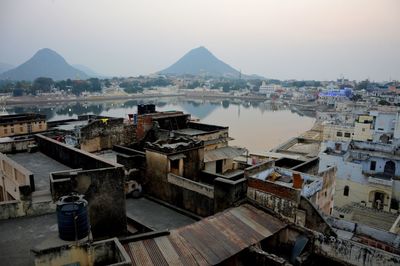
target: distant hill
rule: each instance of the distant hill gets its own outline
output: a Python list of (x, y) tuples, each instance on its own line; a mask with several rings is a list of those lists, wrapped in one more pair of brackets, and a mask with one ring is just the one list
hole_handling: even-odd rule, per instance
[(55, 80), (62, 80), (70, 78), (73, 79), (84, 79), (88, 78), (88, 75), (82, 71), (75, 68), (68, 64), (64, 58), (56, 52), (48, 48), (44, 48), (36, 52), (34, 56), (24, 63), (17, 67), (0, 74), (0, 79), (19, 80), (27, 80), (31, 81), (39, 77), (47, 77), (51, 78)]
[(107, 78), (107, 76), (102, 74), (100, 74), (96, 72), (90, 68), (84, 65), (78, 64), (73, 64), (72, 66), (77, 69), (85, 73), (90, 77), (101, 78)]
[(0, 63), (0, 74), (4, 72), (13, 68), (15, 68), (15, 66), (13, 66), (13, 65), (1, 62)]
[(202, 46), (195, 49), (193, 49), (187, 53), (175, 63), (169, 67), (159, 72), (159, 74), (163, 74), (182, 75), (186, 74), (195, 75), (202, 75), (209, 76), (222, 77), (239, 78), (240, 72), (217, 58), (208, 50)]

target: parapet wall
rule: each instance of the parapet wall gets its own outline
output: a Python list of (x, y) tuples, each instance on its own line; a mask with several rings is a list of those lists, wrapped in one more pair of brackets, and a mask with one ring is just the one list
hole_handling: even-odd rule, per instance
[(10, 141), (2, 142), (0, 144), (0, 152), (3, 153), (9, 153), (16, 152), (27, 151), (29, 145), (35, 144), (35, 139), (33, 138), (26, 138), (28, 139), (24, 139), (18, 140), (10, 139)]
[(35, 135), (38, 147), (41, 152), (50, 157), (73, 169), (77, 168), (81, 168), (85, 170), (90, 169), (104, 168), (113, 167), (122, 167), (121, 165), (112, 163), (102, 158), (89, 153), (69, 146), (65, 144), (52, 139), (47, 137), (40, 134)]
[(20, 200), (23, 194), (29, 194), (35, 190), (34, 180), (33, 177), (33, 173), (29, 171), (25, 168), (12, 160), (5, 155), (0, 152), (0, 201)]
[(342, 262), (344, 261), (350, 265), (371, 266), (380, 265), (391, 266), (400, 265), (400, 256), (395, 254), (391, 253), (359, 243), (349, 240), (342, 239), (333, 237), (327, 237), (319, 233), (319, 237), (314, 240), (314, 252), (319, 255), (330, 258), (334, 260)]
[[(83, 194), (88, 201), (88, 207), (92, 234), (96, 239), (121, 235), (126, 232), (126, 217), (125, 194), (124, 186), (125, 180), (125, 176), (123, 166), (119, 164), (107, 161), (102, 158), (81, 150), (70, 147), (62, 143), (41, 135), (36, 135), (37, 140), (40, 151), (50, 157), (74, 169), (73, 170), (56, 173), (53, 178), (58, 175), (57, 185), (51, 184), (53, 197), (72, 192)], [(64, 182), (58, 182), (65, 177)]]

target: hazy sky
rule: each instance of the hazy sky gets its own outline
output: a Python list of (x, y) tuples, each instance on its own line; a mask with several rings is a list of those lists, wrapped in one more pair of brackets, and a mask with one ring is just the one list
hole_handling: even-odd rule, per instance
[(69, 63), (85, 65), (98, 72), (110, 75), (134, 75), (154, 73), (172, 64), (190, 49), (203, 45), (222, 60), (245, 73), (253, 73), (272, 78), (287, 79), (334, 79), (343, 75), (348, 78), (358, 80), (368, 78), (376, 80), (400, 79), (400, 0), (222, 0), (24, 0), (0, 0), (0, 61), (17, 65), (27, 60), (40, 48), (48, 47), (60, 53)]

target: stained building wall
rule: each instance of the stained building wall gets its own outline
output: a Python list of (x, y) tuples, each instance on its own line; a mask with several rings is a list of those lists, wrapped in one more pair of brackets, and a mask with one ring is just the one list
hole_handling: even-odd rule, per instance
[(70, 190), (83, 194), (89, 203), (88, 208), (92, 233), (95, 238), (101, 238), (122, 235), (126, 232), (126, 217), (125, 194), (124, 188), (125, 176), (123, 166), (119, 164), (109, 162), (99, 157), (56, 141), (41, 135), (36, 135), (38, 145), (41, 152), (54, 159), (74, 169), (80, 168), (83, 170), (71, 170), (72, 173), (65, 183), (66, 188), (65, 193)]
[(115, 145), (130, 145), (135, 141), (136, 137), (136, 133), (135, 128), (133, 124), (125, 124), (122, 118), (118, 119), (113, 118), (111, 119), (104, 119), (96, 120), (81, 129), (80, 132), (81, 137), (80, 140), (81, 149), (90, 152), (100, 151), (106, 149), (111, 149)]

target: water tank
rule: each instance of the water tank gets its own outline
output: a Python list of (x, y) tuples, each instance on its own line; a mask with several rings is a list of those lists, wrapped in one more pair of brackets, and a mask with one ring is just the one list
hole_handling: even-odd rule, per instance
[(70, 195), (61, 197), (56, 204), (57, 206), (57, 216), (59, 233), (59, 237), (64, 240), (68, 241), (72, 241), (81, 239), (87, 236), (89, 232), (89, 225), (87, 208), (88, 202), (83, 199), (83, 195)]

